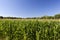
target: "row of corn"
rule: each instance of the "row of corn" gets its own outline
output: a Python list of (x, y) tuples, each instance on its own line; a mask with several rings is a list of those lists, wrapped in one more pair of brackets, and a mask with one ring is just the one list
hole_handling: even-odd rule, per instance
[(6, 20), (2, 21), (4, 20), (0, 20), (0, 40), (60, 40), (60, 22), (58, 21), (37, 21), (39, 20), (34, 21), (28, 20), (30, 21), (24, 21), (12, 20), (14, 21), (10, 20)]

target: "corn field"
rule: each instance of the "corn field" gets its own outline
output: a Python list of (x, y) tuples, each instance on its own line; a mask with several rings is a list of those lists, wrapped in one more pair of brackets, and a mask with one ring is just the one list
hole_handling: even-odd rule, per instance
[(60, 40), (60, 21), (41, 21), (35, 20), (36, 21), (28, 20), (30, 21), (23, 20), (25, 21), (19, 20), (0, 20), (0, 40)]

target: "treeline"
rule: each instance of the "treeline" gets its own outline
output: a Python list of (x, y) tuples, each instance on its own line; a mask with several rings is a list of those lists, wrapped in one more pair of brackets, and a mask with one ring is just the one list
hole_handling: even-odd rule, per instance
[(57, 14), (53, 16), (46, 16), (38, 17), (26, 18), (29, 19), (60, 19), (60, 14)]
[(23, 19), (19, 17), (6, 17), (0, 16), (0, 19)]
[(25, 18), (17, 17), (6, 17), (0, 16), (0, 19), (60, 19), (60, 14), (57, 14), (53, 16), (48, 16), (36, 17), (31, 17), (33, 18), (29, 17)]

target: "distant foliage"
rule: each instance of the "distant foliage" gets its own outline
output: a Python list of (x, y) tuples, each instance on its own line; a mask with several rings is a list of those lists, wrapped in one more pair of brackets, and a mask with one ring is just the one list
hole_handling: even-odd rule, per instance
[(60, 19), (60, 14), (56, 14), (54, 17), (56, 18), (54, 19)]
[(41, 17), (41, 19), (54, 19), (54, 17), (52, 16), (45, 16)]
[(3, 16), (0, 16), (0, 19), (3, 19)]
[(6, 17), (0, 16), (0, 19), (60, 19), (60, 14), (57, 14), (53, 16), (48, 16), (36, 17), (29, 17), (25, 18), (17, 17)]

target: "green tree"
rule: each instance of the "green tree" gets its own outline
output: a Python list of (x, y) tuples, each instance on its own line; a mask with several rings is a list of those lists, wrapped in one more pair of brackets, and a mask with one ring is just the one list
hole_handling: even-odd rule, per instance
[(54, 19), (60, 19), (60, 14), (56, 14), (54, 17), (56, 18)]
[(3, 19), (3, 16), (0, 16), (0, 19)]

